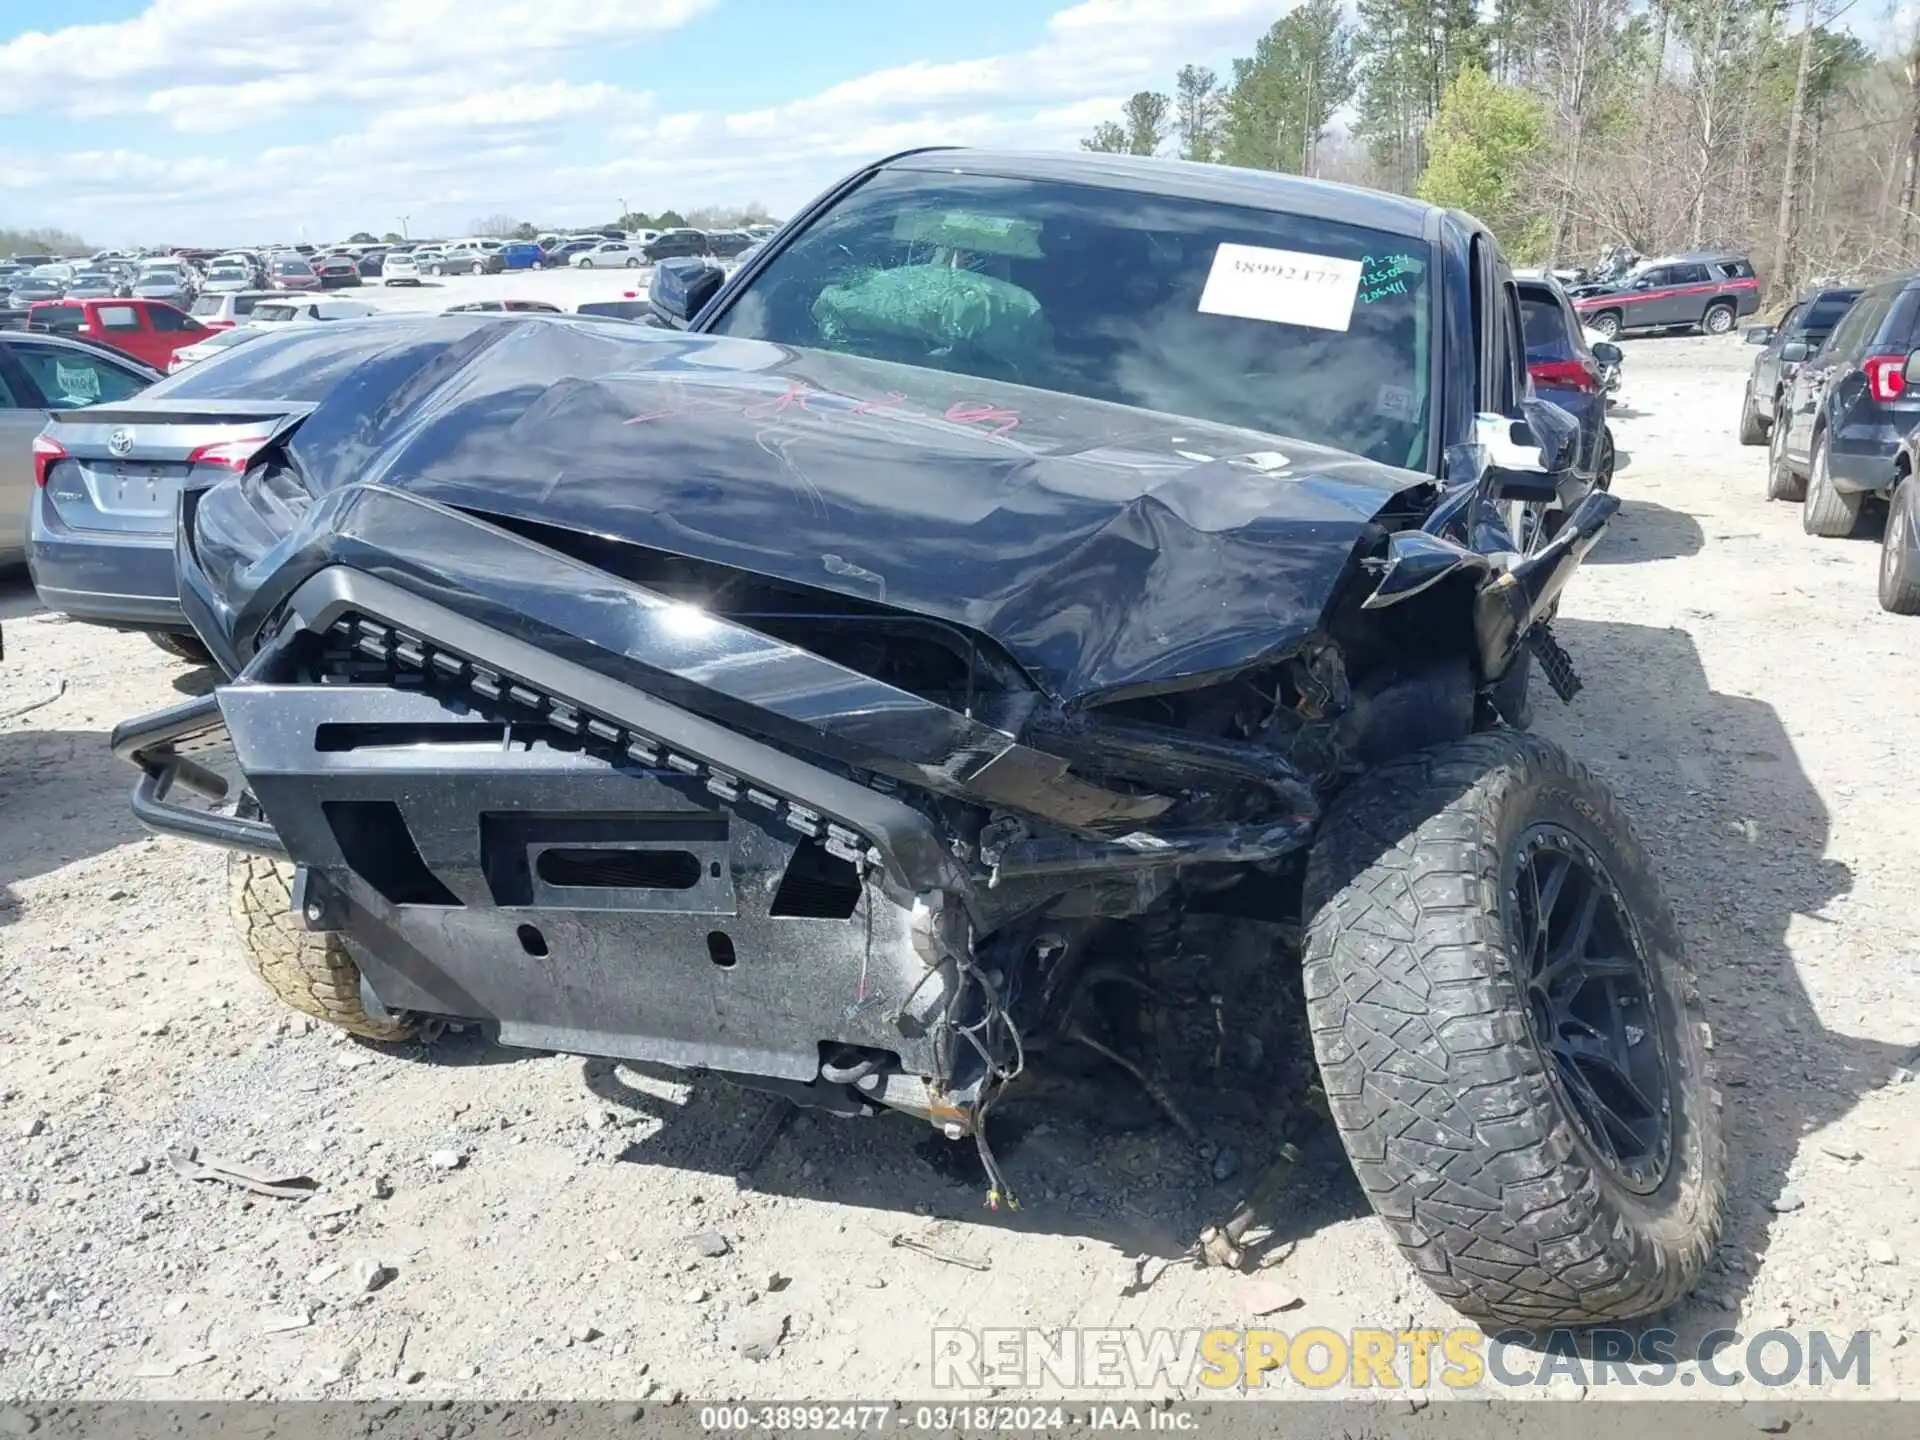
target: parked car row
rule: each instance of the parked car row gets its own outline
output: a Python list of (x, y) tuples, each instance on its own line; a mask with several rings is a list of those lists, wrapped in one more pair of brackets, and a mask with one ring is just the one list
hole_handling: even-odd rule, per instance
[(1920, 272), (1861, 287), (1835, 286), (1812, 290), (1793, 304), (1776, 324), (1751, 327), (1744, 338), (1759, 347), (1743, 397), (1737, 432), (1743, 445), (1768, 445), (1767, 498), (1801, 504), (1803, 528), (1809, 535), (1841, 539), (1879, 528), (1882, 546), (1877, 589), (1881, 607), (1896, 614), (1920, 614), (1920, 454)]
[(183, 305), (191, 301), (206, 279), (193, 264), (169, 255), (132, 261), (56, 261), (27, 267), (15, 261), (0, 266), (0, 310), (14, 317), (14, 326), (21, 322), (21, 312), (35, 303), (67, 299), (104, 299), (127, 298), (160, 299)]

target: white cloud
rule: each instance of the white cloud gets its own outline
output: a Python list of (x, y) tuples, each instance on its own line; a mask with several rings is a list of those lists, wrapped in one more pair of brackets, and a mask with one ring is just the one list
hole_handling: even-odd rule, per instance
[(205, 158), (161, 159), (118, 150), (79, 155), (8, 154), (0, 144), (0, 194), (16, 223), (53, 223), (104, 239), (206, 240), (385, 227), (405, 211), (417, 232), (456, 229), (477, 213), (507, 210), (544, 223), (581, 224), (607, 219), (621, 196), (646, 209), (761, 199), (783, 214), (865, 159), (920, 145), (1071, 146), (1136, 88), (1169, 89), (1179, 64), (1247, 51), (1287, 0), (1086, 0), (1053, 13), (1035, 46), (998, 55), (925, 59), (860, 75), (791, 101), (739, 111), (661, 110), (646, 91), (567, 79), (567, 58), (581, 47), (630, 42), (694, 16), (719, 0), (410, 0), (359, 9), (335, 0), (155, 0), (138, 20), (19, 37), (0, 48), (0, 111), (17, 102), (32, 73), (61, 73), (62, 84), (37, 90), (42, 105), (158, 116), (184, 135), (235, 130), (292, 107), (351, 99), (364, 112), (350, 133), (248, 152), (240, 135), (204, 141)]
[(334, 0), (154, 0), (139, 15), (124, 21), (26, 33), (0, 46), (0, 111), (95, 116), (144, 112), (193, 134), (235, 129), (315, 104), (429, 103), (456, 99), (551, 68), (573, 53), (637, 41), (678, 27), (713, 7), (717, 0), (400, 0), (363, 6)]

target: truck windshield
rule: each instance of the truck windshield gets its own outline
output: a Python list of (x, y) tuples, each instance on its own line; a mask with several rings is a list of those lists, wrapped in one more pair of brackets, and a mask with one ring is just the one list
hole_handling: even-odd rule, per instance
[(1423, 468), (1427, 455), (1433, 305), (1428, 242), (1310, 217), (1107, 188), (1028, 180), (883, 170), (776, 254), (713, 327), (714, 333), (847, 353), (1116, 402), (1313, 441), (1397, 465)]

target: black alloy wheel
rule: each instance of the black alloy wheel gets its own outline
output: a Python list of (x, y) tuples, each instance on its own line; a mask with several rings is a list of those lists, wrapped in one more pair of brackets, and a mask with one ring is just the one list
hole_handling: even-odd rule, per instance
[(1547, 1063), (1548, 1076), (1584, 1142), (1624, 1187), (1640, 1195), (1656, 1190), (1664, 1178), (1672, 1148), (1671, 1071), (1655, 1018), (1653, 978), (1631, 916), (1600, 859), (1572, 833), (1554, 824), (1538, 824), (1521, 836), (1507, 893), (1507, 916), (1518, 977), (1524, 980), (1533, 1040)]

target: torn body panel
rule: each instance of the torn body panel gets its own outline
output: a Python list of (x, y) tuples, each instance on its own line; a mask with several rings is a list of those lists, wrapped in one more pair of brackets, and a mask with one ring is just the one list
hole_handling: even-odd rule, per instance
[[(1401, 491), (1428, 483), (1423, 476), (1302, 442), (1084, 398), (866, 359), (707, 336), (635, 339), (595, 337), (594, 378), (530, 380), (547, 363), (563, 376), (583, 359), (556, 326), (529, 326), (497, 341), (437, 390), (377, 412), (311, 416), (287, 447), (291, 462), (316, 497), (364, 482), (561, 535), (616, 542), (643, 584), (658, 557), (695, 556), (727, 571), (961, 627), (1012, 657), (1039, 690), (1064, 704), (1241, 668), (1309, 633), (1369, 522)], [(247, 517), (227, 506), (204, 522), (217, 552), (249, 548)]]

